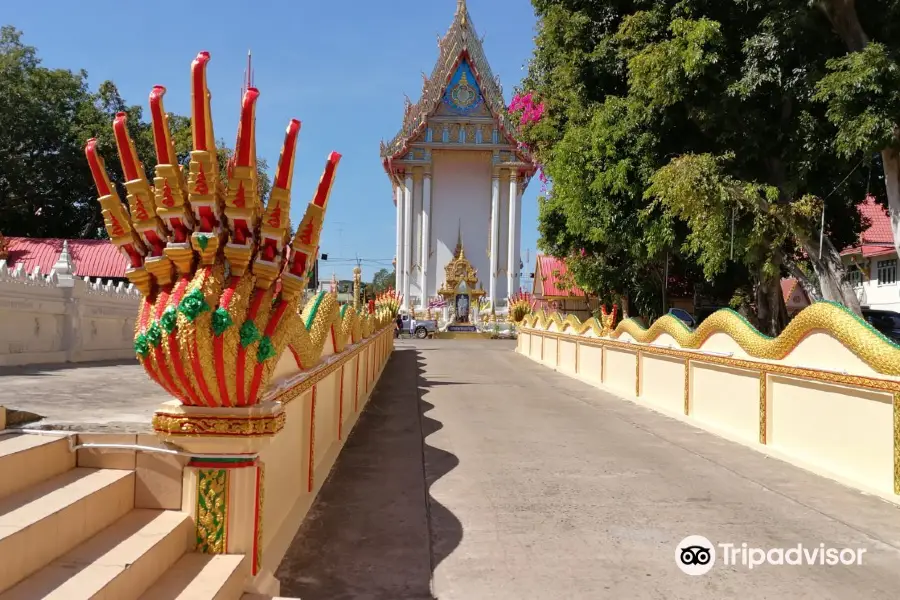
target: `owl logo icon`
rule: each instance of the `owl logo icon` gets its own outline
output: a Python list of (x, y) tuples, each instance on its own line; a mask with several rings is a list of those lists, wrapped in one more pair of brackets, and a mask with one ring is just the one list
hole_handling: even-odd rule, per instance
[(684, 539), (676, 546), (675, 561), (679, 569), (686, 574), (693, 576), (703, 575), (709, 572), (715, 564), (716, 556), (715, 547), (706, 537), (693, 535)]

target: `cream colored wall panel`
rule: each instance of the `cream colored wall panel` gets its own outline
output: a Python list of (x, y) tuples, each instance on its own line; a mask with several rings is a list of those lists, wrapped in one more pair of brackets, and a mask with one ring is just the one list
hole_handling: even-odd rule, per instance
[(738, 369), (691, 361), (691, 393), (690, 412), (691, 416), (716, 428), (724, 430), (747, 441), (758, 442), (759, 436), (759, 372)]
[(683, 360), (665, 357), (654, 357), (643, 353), (641, 371), (641, 399), (673, 412), (683, 413), (684, 401), (684, 386), (685, 368)]
[(893, 489), (893, 410), (891, 394), (784, 377), (769, 376), (769, 408), (767, 420), (768, 444), (827, 470), (879, 489), (888, 490)]
[(636, 384), (636, 353), (623, 351), (611, 348), (606, 348), (606, 358), (604, 384), (630, 396), (635, 396)]

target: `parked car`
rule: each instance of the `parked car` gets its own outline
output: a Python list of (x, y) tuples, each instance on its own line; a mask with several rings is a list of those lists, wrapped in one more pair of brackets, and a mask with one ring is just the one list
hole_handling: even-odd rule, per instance
[(871, 326), (896, 343), (900, 344), (900, 313), (892, 311), (864, 309), (862, 311), (863, 317)]
[(668, 313), (685, 323), (688, 327), (693, 328), (697, 326), (697, 322), (693, 316), (686, 311), (682, 309), (678, 308), (671, 308)]
[(420, 339), (424, 339), (430, 335), (433, 335), (438, 329), (438, 325), (436, 320), (421, 320), (417, 319), (413, 322), (408, 315), (402, 315), (403, 326), (400, 331)]

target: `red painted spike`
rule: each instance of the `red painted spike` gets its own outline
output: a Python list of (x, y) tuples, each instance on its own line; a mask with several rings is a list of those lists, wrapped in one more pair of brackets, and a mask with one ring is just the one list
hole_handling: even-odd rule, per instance
[(151, 115), (154, 137), (154, 143), (156, 151), (158, 164), (174, 164), (174, 160), (169, 154), (169, 149), (167, 141), (167, 133), (165, 129), (164, 114), (162, 103), (162, 99), (166, 92), (166, 88), (160, 85), (155, 85), (150, 94), (150, 101)]
[(194, 108), (194, 118), (192, 124), (194, 135), (195, 149), (199, 151), (204, 151), (208, 150), (207, 146), (206, 117), (206, 98), (204, 82), (205, 80), (205, 66), (210, 61), (210, 56), (209, 52), (201, 51), (192, 63), (192, 85)]
[(130, 141), (127, 130), (127, 114), (124, 112), (117, 112), (113, 125), (115, 138), (120, 149), (120, 156), (126, 181), (131, 181), (139, 179), (138, 168), (131, 150)]
[(292, 119), (287, 128), (281, 155), (276, 173), (276, 178), (275, 187), (283, 189), (288, 189), (290, 182), (288, 179), (290, 175), (290, 168), (296, 148), (296, 144), (299, 133), (301, 129), (301, 122), (296, 119)]
[(97, 151), (97, 141), (94, 137), (87, 141), (85, 148), (85, 152), (92, 174), (96, 186), (101, 197), (111, 194), (108, 184), (102, 161)]
[(235, 160), (235, 166), (245, 167), (250, 165), (251, 148), (252, 142), (250, 133), (253, 125), (253, 107), (259, 96), (259, 92), (256, 88), (252, 88), (247, 89), (243, 97), (239, 132), (236, 151), (234, 156)]
[(324, 207), (328, 197), (328, 193), (332, 185), (337, 165), (342, 157), (339, 153), (332, 151), (328, 158), (325, 169), (319, 183), (313, 202), (316, 206)]

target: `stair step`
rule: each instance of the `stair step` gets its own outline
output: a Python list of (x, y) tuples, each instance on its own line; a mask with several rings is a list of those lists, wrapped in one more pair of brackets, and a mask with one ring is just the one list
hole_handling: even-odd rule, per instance
[(0, 596), (0, 600), (31, 600), (38, 598), (61, 600), (127, 600), (136, 599), (173, 565), (187, 550), (191, 541), (192, 525), (189, 515), (180, 512), (136, 509), (70, 552), (48, 565)]
[(249, 576), (249, 562), (244, 555), (210, 555), (190, 553), (183, 556), (154, 586), (141, 596), (139, 600), (238, 600), (242, 596), (245, 577)]
[(0, 500), (0, 566), (0, 590), (6, 590), (50, 563), (122, 517), (134, 507), (134, 471), (86, 469), (76, 468)]
[(46, 480), (61, 474), (75, 467), (75, 453), (71, 451), (67, 437), (20, 434), (10, 434), (0, 437), (0, 471), (3, 475), (0, 479), (0, 498), (4, 498)]

